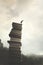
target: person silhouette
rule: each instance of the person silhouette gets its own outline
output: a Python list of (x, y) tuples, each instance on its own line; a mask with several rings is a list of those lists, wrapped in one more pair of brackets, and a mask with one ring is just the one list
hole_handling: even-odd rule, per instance
[(21, 24), (23, 21), (25, 20), (21, 20)]

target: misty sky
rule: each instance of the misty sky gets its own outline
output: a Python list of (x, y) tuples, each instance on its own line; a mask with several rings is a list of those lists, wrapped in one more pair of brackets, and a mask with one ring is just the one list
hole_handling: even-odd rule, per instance
[(21, 20), (24, 20), (22, 28), (23, 28), (22, 31), (22, 41), (21, 39), (22, 44), (22, 48), (21, 49), (23, 54), (27, 55), (30, 54), (43, 54), (43, 0), (0, 0), (0, 39), (2, 39), (2, 42), (5, 47), (9, 47), (8, 43), (6, 42), (10, 39), (8, 34), (10, 33), (12, 26), (12, 22), (16, 22), (20, 23)]

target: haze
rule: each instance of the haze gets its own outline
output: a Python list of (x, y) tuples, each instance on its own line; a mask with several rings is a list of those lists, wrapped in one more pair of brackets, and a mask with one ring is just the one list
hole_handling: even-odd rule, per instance
[(0, 0), (0, 39), (2, 39), (2, 42), (5, 47), (9, 47), (8, 42), (7, 44), (7, 40), (9, 40), (10, 39), (8, 34), (10, 33), (12, 26), (12, 22), (16, 22), (20, 23), (21, 20), (24, 20), (22, 28), (23, 28), (22, 31), (22, 41), (21, 39), (22, 44), (22, 48), (21, 49), (23, 54), (27, 55), (30, 54), (40, 54), (38, 55), (43, 54), (43, 0), (8, 0), (10, 1), (6, 0)]

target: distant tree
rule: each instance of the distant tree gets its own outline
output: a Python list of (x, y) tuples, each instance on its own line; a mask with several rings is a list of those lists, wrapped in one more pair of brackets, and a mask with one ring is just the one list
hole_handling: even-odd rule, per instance
[(1, 42), (1, 38), (0, 41), (0, 47), (2, 48), (3, 47), (3, 43)]
[(35, 56), (37, 55), (26, 56), (22, 55), (22, 61), (21, 65), (43, 65), (43, 56)]

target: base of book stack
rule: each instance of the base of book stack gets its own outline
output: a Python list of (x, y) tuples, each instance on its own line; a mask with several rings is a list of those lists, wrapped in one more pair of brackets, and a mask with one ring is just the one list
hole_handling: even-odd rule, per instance
[(20, 65), (21, 63), (21, 34), (22, 28), (22, 24), (16, 23), (12, 23), (12, 29), (9, 35), (10, 39), (10, 41), (8, 41), (9, 45), (9, 65)]

